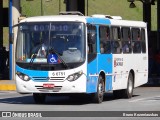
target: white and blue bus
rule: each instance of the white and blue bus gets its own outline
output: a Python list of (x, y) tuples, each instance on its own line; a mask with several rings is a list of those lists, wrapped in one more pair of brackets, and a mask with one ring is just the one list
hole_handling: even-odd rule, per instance
[(33, 97), (36, 103), (44, 103), (47, 95), (71, 95), (90, 94), (95, 103), (101, 103), (105, 92), (113, 91), (114, 97), (120, 97), (131, 98), (133, 93), (134, 88), (147, 83), (148, 79), (148, 57), (147, 26), (145, 22), (123, 20), (119, 17), (100, 15), (87, 16), (77, 15), (70, 15), (65, 14), (50, 16), (40, 16), (27, 18), (21, 21), (18, 26), (18, 31), (16, 43), (16, 81), (17, 91), (20, 93), (33, 93)]

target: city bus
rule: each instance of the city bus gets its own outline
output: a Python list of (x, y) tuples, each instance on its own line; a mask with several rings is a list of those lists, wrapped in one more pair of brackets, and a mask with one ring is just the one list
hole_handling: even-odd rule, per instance
[(16, 85), (18, 93), (32, 93), (35, 103), (44, 103), (48, 95), (58, 95), (81, 96), (82, 94), (90, 96), (95, 103), (99, 103), (103, 102), (104, 93), (111, 92), (115, 97), (130, 98), (132, 97), (134, 88), (147, 83), (148, 79), (148, 57), (147, 26), (145, 22), (124, 20), (120, 17), (116, 16), (102, 15), (98, 14), (90, 16), (84, 16), (80, 14), (73, 14), (67, 12), (63, 14), (50, 16), (41, 16), (31, 17), (21, 20), (18, 25), (18, 31), (16, 43), (16, 53), (15, 57), (16, 63)]

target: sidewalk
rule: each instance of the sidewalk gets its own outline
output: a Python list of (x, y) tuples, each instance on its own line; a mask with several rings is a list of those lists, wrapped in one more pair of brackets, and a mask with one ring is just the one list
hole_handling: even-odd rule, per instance
[(15, 80), (0, 80), (0, 91), (15, 91), (16, 89)]

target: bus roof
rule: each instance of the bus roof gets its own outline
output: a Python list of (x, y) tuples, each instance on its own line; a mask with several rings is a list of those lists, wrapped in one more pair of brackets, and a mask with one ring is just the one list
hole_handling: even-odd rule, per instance
[(137, 27), (145, 27), (143, 28), (147, 27), (147, 24), (145, 22), (141, 21), (137, 21), (123, 20), (115, 20), (111, 19), (110, 22), (111, 20), (111, 25), (120, 26), (124, 26)]
[(45, 22), (60, 21), (78, 21), (86, 23), (84, 22), (86, 22), (85, 18), (87, 18), (85, 16), (73, 15), (55, 15), (51, 16), (41, 16), (29, 17), (25, 19), (21, 20), (21, 22)]
[(96, 17), (92, 16), (87, 16), (71, 15), (55, 15), (53, 16), (39, 16), (31, 17), (21, 20), (20, 23), (27, 22), (45, 22), (60, 21), (70, 21), (81, 22), (94, 24), (107, 25), (124, 26), (139, 27), (145, 27), (147, 26), (145, 22), (139, 21), (135, 21), (127, 20), (115, 19), (105, 18), (94, 16)]

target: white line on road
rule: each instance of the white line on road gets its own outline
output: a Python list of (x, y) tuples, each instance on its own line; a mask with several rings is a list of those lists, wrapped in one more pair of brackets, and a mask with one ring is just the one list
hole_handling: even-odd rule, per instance
[(135, 102), (148, 101), (153, 101), (151, 102), (156, 101), (158, 100), (155, 98), (159, 98), (160, 101), (160, 96), (152, 96), (154, 97), (143, 98), (132, 100), (128, 102)]
[(15, 91), (0, 91), (0, 94), (13, 93), (18, 93)]

